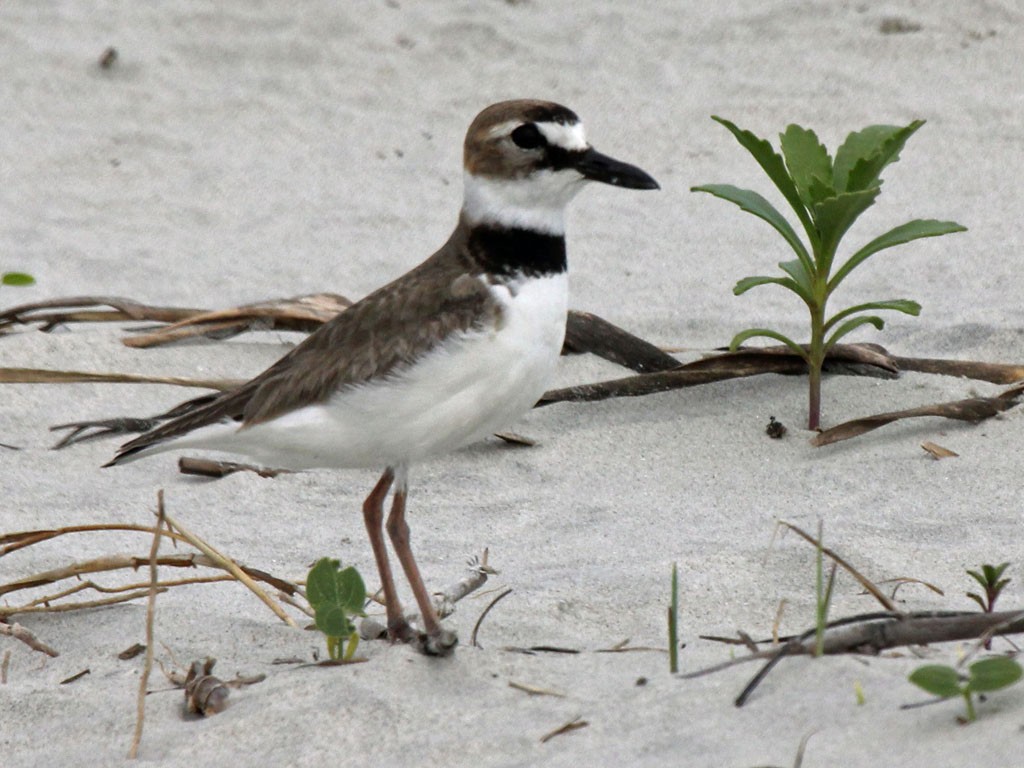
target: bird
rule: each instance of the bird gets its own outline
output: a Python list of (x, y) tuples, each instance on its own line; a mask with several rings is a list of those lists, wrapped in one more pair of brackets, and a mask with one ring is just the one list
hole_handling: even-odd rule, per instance
[[(428, 655), (447, 655), (457, 644), (456, 634), (442, 626), (413, 555), (406, 515), (409, 466), (430, 457), (452, 451), (496, 432), (531, 408), (546, 389), (562, 349), (568, 309), (565, 216), (567, 205), (589, 181), (635, 190), (658, 190), (659, 184), (642, 169), (598, 152), (589, 143), (580, 117), (564, 105), (537, 99), (517, 99), (491, 104), (471, 121), (463, 145), (463, 204), (450, 238), (424, 262), (339, 313), (255, 378), (216, 396), (122, 445), (107, 467), (170, 450), (199, 448), (244, 455), (270, 467), (298, 470), (318, 468), (384, 468), (361, 510), (381, 583), (390, 640), (411, 644)], [(419, 609), (422, 628), (414, 629), (405, 615), (397, 593), (384, 536), (385, 529)], [(392, 505), (385, 524), (384, 505), (393, 487)]]

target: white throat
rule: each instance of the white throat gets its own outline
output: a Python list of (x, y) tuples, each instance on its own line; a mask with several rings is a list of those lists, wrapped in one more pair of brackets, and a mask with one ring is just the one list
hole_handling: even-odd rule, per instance
[(511, 228), (519, 228), (552, 235), (565, 235), (565, 211), (568, 204), (583, 186), (586, 180), (582, 175), (570, 170), (555, 171), (543, 170), (524, 178), (514, 179), (502, 179), (477, 176), (465, 171), (463, 213), (469, 224), (488, 224)]

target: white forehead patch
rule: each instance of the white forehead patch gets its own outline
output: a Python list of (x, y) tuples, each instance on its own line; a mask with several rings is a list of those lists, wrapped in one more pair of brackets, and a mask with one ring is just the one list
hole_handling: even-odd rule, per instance
[(585, 135), (583, 124), (579, 122), (567, 124), (552, 122), (537, 122), (536, 125), (541, 134), (546, 138), (549, 144), (568, 150), (585, 150), (588, 146)]

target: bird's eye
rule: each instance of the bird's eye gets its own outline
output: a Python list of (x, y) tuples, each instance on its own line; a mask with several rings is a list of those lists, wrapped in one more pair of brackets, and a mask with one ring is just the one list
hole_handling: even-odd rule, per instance
[(519, 147), (523, 149), (534, 149), (542, 146), (546, 144), (546, 140), (534, 123), (525, 123), (512, 131), (511, 136), (514, 143)]

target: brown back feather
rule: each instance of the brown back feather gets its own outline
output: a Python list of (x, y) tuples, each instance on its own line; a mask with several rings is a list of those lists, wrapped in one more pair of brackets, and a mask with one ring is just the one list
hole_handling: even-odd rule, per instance
[(260, 375), (199, 408), (170, 421), (123, 445), (113, 463), (149, 446), (226, 419), (240, 419), (244, 427), (262, 423), (305, 405), (324, 402), (339, 389), (398, 371), (432, 349), (450, 333), (469, 329), (475, 325), (497, 321), (500, 310), (486, 286), (475, 277), (482, 272), (468, 250), (464, 229), (457, 228), (446, 244), (418, 267), (377, 290), (333, 318)]

